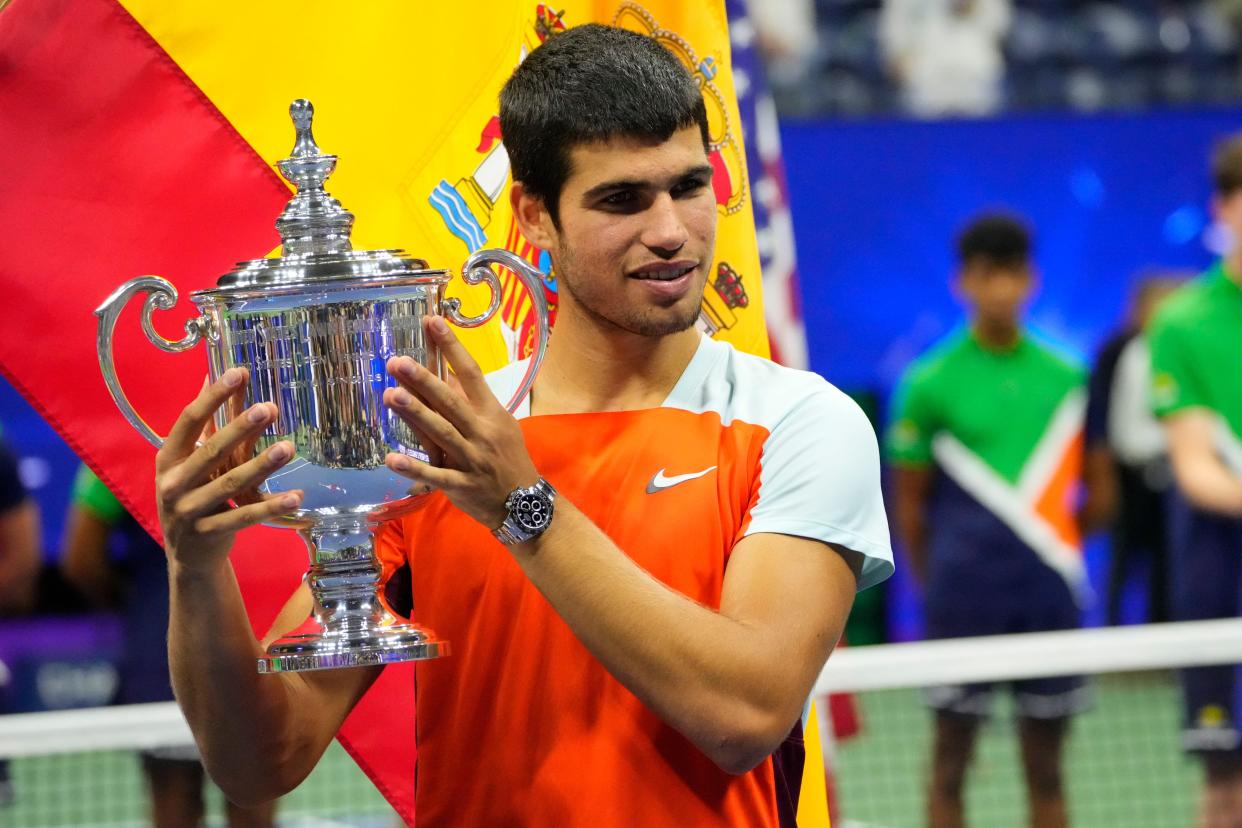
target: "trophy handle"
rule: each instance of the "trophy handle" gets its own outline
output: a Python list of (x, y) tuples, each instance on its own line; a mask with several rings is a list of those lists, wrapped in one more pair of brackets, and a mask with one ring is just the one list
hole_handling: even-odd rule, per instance
[(513, 414), (527, 396), (544, 357), (549, 336), (549, 313), (543, 289), (543, 274), (518, 255), (504, 249), (485, 249), (472, 254), (462, 267), (463, 278), (470, 286), (485, 282), (491, 287), (491, 300), (487, 309), (476, 317), (464, 317), (460, 312), (460, 301), (455, 299), (444, 300), (444, 312), (448, 319), (458, 326), (466, 328), (476, 327), (490, 320), (499, 308), (502, 292), (501, 282), (489, 265), (498, 263), (513, 272), (522, 283), (530, 295), (535, 313), (537, 338), (534, 352), (521, 382), (506, 407)]
[(145, 439), (157, 448), (161, 448), (166, 438), (159, 436), (138, 414), (126, 397), (116, 373), (113, 354), (113, 336), (116, 323), (123, 309), (136, 293), (149, 293), (142, 308), (142, 327), (149, 340), (162, 350), (173, 353), (188, 350), (204, 338), (209, 323), (206, 316), (197, 317), (186, 322), (186, 336), (178, 341), (167, 340), (154, 330), (151, 319), (154, 309), (167, 310), (175, 305), (178, 297), (176, 288), (169, 281), (157, 276), (142, 276), (130, 280), (113, 292), (94, 312), (98, 318), (97, 349), (103, 375), (110, 394), (125, 418)]

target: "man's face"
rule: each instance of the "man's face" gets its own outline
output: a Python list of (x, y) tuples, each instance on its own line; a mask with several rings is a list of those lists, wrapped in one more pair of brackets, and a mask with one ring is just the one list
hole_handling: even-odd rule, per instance
[(1003, 265), (981, 258), (974, 258), (964, 264), (959, 275), (959, 287), (974, 316), (985, 323), (1000, 325), (1016, 325), (1033, 288), (1033, 277), (1030, 266), (1026, 264)]
[(559, 227), (553, 226), (545, 210), (539, 223), (555, 267), (561, 293), (559, 314), (578, 312), (610, 327), (653, 338), (691, 328), (698, 315), (714, 249), (716, 203), (710, 181), (712, 174), (697, 125), (676, 131), (667, 141), (657, 143), (623, 137), (573, 147), (570, 152), (570, 172), (559, 199)]

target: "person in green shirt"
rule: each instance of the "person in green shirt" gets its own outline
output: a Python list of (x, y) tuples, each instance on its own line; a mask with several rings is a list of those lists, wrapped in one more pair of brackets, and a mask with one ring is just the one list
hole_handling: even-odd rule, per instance
[[(1231, 617), (1242, 615), (1242, 378), (1242, 247), (1235, 241), (1242, 238), (1242, 134), (1220, 143), (1213, 158), (1213, 215), (1235, 238), (1233, 249), (1196, 280), (1173, 293), (1151, 324), (1152, 404), (1166, 431), (1176, 486), (1169, 507), (1174, 617), (1181, 621)], [(1242, 731), (1237, 720), (1242, 711), (1242, 684), (1237, 667), (1223, 666), (1183, 671), (1185, 710), (1184, 748), (1203, 756), (1206, 771), (1199, 826), (1209, 828), (1242, 826)]]
[[(893, 468), (895, 525), (924, 591), (927, 635), (932, 638), (1004, 634), (1079, 627), (1079, 601), (1086, 589), (1074, 500), (1080, 476), (1086, 394), (1084, 369), (1033, 340), (1023, 329), (1020, 315), (1034, 285), (1030, 235), (1022, 221), (1005, 214), (984, 215), (967, 226), (958, 239), (959, 270), (956, 287), (968, 310), (969, 322), (909, 366), (896, 393), (894, 416), (886, 438), (886, 455)], [(1013, 686), (1032, 823), (1037, 828), (1067, 824), (1061, 777), (1061, 753), (1069, 718), (1088, 704), (1087, 688), (1078, 676), (1016, 681)], [(928, 809), (931, 828), (950, 828), (963, 825), (963, 786), (979, 725), (988, 713), (993, 688), (988, 685), (929, 688), (925, 696), (937, 714)]]

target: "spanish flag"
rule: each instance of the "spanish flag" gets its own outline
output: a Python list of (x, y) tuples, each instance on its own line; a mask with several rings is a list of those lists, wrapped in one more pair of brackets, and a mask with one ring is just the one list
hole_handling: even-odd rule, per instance
[[(0, 368), (157, 538), (152, 448), (124, 421), (105, 388), (96, 357), (94, 308), (122, 282), (144, 273), (165, 276), (184, 294), (210, 286), (237, 261), (270, 255), (280, 243), (272, 223), (291, 194), (272, 166), (292, 148), (289, 101), (308, 97), (316, 107), (315, 135), (323, 150), (341, 157), (328, 189), (357, 216), (352, 242), (359, 249), (401, 247), (439, 267), (456, 267), (475, 249), (503, 246), (525, 257), (545, 273), (545, 294), (555, 304), (556, 280), (546, 256), (520, 235), (506, 201), (509, 167), (497, 123), (498, 89), (530, 50), (569, 27), (592, 21), (624, 26), (653, 37), (675, 53), (693, 74), (707, 104), (719, 218), (718, 247), (699, 323), (703, 329), (748, 351), (767, 354), (752, 204), (731, 65), (729, 34), (723, 0), (690, 4), (664, 0), (568, 0), (555, 6), (526, 0), (487, 0), (466, 5), (377, 1), (344, 5), (320, 0), (165, 2), (158, 0), (0, 0), (0, 327)], [(413, 820), (414, 739), (409, 666), (390, 668), (346, 723), (340, 740), (403, 817)], [(137, 308), (121, 316), (115, 346), (119, 376), (136, 408), (162, 433), (202, 383), (204, 354), (159, 352), (141, 335)], [(242, 534), (232, 556), (256, 631), (264, 632), (306, 567), (305, 551), (292, 533), (258, 527)], [(530, 350), (531, 302), (506, 278), (500, 323), (462, 335), (487, 368)], [(804, 787), (800, 825), (826, 825), (818, 750), (808, 751), (808, 778), (819, 774), (820, 790)], [(193, 312), (184, 300), (153, 322), (170, 340)], [(486, 288), (451, 287), (471, 314), (485, 307)]]

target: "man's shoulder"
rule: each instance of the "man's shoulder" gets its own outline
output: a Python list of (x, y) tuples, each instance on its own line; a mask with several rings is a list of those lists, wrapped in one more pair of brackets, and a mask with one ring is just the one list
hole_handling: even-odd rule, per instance
[(901, 385), (909, 391), (915, 389), (923, 390), (953, 383), (967, 362), (969, 339), (964, 330), (955, 330), (934, 342), (908, 364), (902, 374)]
[(1149, 328), (1149, 335), (1156, 337), (1171, 332), (1181, 333), (1192, 332), (1202, 323), (1206, 315), (1210, 313), (1214, 305), (1215, 292), (1213, 288), (1218, 274), (1215, 267), (1175, 289), (1162, 303), (1152, 318)]
[(1087, 370), (1085, 364), (1080, 359), (1053, 343), (1038, 337), (1030, 336), (1029, 345), (1039, 367), (1058, 379), (1071, 385), (1078, 385), (1085, 382)]
[(725, 425), (742, 422), (761, 427), (770, 432), (793, 415), (828, 418), (861, 416), (861, 411), (851, 398), (816, 372), (781, 365), (767, 358), (741, 351), (726, 342), (711, 341), (705, 346), (715, 351), (709, 367), (694, 383), (679, 383), (663, 406), (699, 413), (716, 413)]

